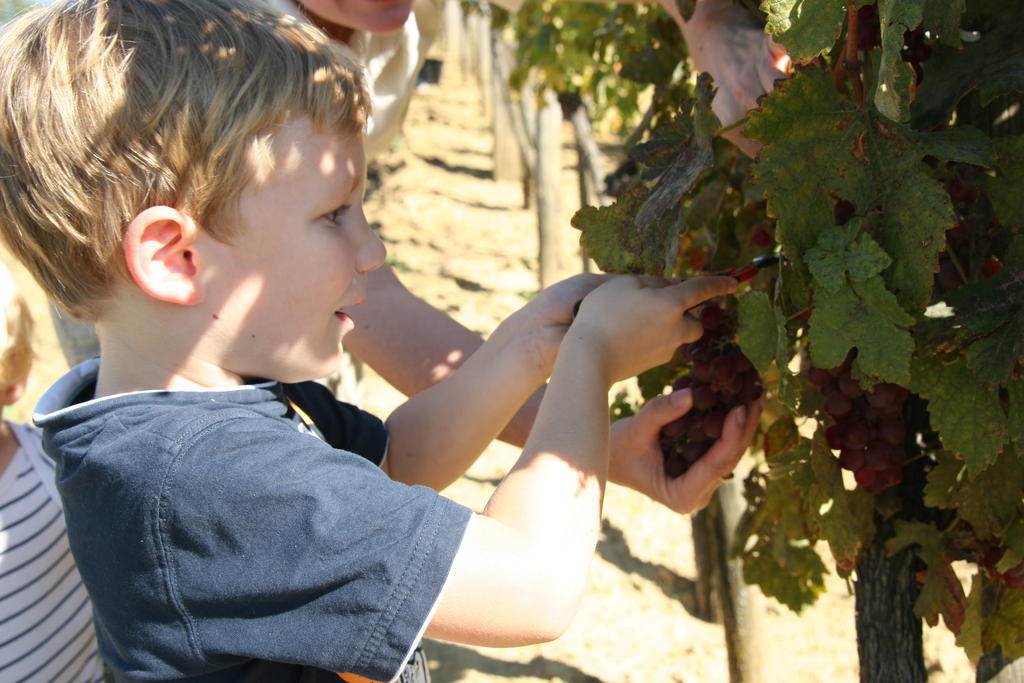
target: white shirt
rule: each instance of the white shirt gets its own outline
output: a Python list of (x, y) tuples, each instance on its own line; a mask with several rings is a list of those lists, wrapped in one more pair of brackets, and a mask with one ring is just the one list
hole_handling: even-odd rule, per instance
[(42, 452), (39, 430), (25, 425), (9, 423), (20, 445), (12, 460), (0, 475), (0, 681), (12, 683), (21, 681), (88, 682), (103, 681), (102, 665), (98, 656), (91, 604), (70, 552), (63, 515), (54, 480), (54, 463)]
[[(408, 104), (416, 88), (416, 80), (433, 42), (439, 37), (442, 27), (444, 0), (415, 0), (412, 12), (401, 30), (387, 34), (372, 34), (362, 31), (355, 31), (348, 45), (364, 68), (368, 81), (373, 109), (365, 136), (365, 153), (368, 162), (382, 153), (400, 132)], [(293, 0), (266, 0), (269, 5), (282, 12), (306, 20)], [(521, 4), (522, 0), (502, 0), (496, 3), (514, 12)]]

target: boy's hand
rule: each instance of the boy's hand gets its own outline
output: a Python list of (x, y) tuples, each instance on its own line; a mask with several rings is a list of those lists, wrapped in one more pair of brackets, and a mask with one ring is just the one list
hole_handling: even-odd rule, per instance
[(596, 289), (583, 300), (566, 342), (588, 345), (598, 353), (611, 382), (627, 378), (668, 361), (681, 344), (698, 339), (703, 333), (703, 328), (697, 318), (685, 314), (688, 310), (709, 299), (736, 291), (737, 281), (730, 277), (700, 277), (677, 283), (653, 277), (622, 275), (611, 279)]
[(763, 401), (735, 408), (727, 415), (721, 438), (686, 473), (676, 478), (669, 478), (664, 472), (664, 461), (658, 437), (660, 428), (690, 411), (693, 399), (689, 388), (651, 399), (636, 415), (613, 423), (611, 431), (609, 480), (636, 490), (680, 513), (688, 513), (705, 507), (718, 486), (731, 474), (739, 459), (749, 446), (759, 422)]
[(593, 290), (614, 276), (601, 274), (580, 274), (559, 282), (546, 288), (499, 327), (492, 336), (511, 335), (524, 344), (537, 364), (545, 369), (545, 376), (549, 373), (562, 340), (572, 320), (574, 305)]

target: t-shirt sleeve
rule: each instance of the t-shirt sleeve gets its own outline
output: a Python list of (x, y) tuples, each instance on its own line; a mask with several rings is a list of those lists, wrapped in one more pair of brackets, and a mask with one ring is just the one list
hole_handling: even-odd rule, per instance
[(290, 430), (288, 424), (238, 419), (208, 431), (181, 455), (163, 496), (166, 511), (161, 540), (169, 550), (169, 580), (199, 654), (209, 661), (247, 657), (305, 664), (336, 671), (348, 671), (377, 680), (390, 680), (397, 675), (433, 613), (472, 512), (426, 487), (411, 487), (392, 481), (372, 463), (349, 452), (334, 450), (312, 435)]
[(379, 466), (384, 460), (389, 437), (384, 423), (377, 417), (350, 404), (338, 401), (325, 386), (314, 382), (304, 382), (297, 384), (284, 385), (284, 393), (306, 412), (323, 436), (326, 442), (336, 448), (347, 450), (362, 456)]

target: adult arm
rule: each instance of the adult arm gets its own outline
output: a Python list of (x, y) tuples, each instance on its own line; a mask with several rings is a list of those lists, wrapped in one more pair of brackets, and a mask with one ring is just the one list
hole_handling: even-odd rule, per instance
[[(345, 337), (345, 346), (357, 357), (365, 362), (390, 384), (407, 396), (414, 396), (448, 377), (470, 357), (484, 342), (480, 336), (410, 292), (401, 282), (390, 267), (386, 265), (368, 274), (370, 292), (374, 293), (355, 313), (357, 327)], [(518, 447), (524, 444), (540, 402), (539, 395), (526, 397), (497, 437)]]
[[(657, 0), (673, 18), (682, 33), (695, 67), (711, 74), (717, 91), (711, 107), (725, 128), (744, 118), (750, 110), (756, 107), (759, 96), (772, 90), (775, 80), (787, 77), (784, 70), (790, 61), (784, 47), (773, 41), (747, 9), (732, 0), (698, 0), (694, 13), (689, 21), (684, 21), (674, 0)], [(745, 137), (741, 126), (726, 131), (725, 137), (750, 156), (755, 156), (761, 145)]]

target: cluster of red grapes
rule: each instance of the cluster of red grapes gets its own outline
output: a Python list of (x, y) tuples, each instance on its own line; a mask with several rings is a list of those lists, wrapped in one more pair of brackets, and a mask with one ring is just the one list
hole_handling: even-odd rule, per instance
[(689, 413), (663, 427), (660, 436), (666, 474), (671, 477), (679, 477), (701, 458), (721, 435), (725, 418), (735, 406), (749, 404), (757, 400), (763, 393), (762, 382), (754, 366), (734, 342), (735, 316), (711, 301), (701, 309), (699, 316), (705, 332), (699, 340), (682, 346), (679, 352), (689, 360), (689, 373), (678, 377), (672, 384), (673, 390), (688, 388), (692, 391), (693, 407)]
[(825, 412), (836, 421), (826, 429), (826, 438), (831, 449), (839, 451), (839, 462), (842, 467), (853, 472), (858, 485), (875, 495), (899, 483), (902, 479), (902, 467), (906, 458), (904, 446), (906, 427), (902, 413), (903, 405), (910, 394), (905, 388), (889, 383), (879, 383), (866, 392), (850, 374), (855, 352), (851, 352), (840, 366), (830, 369), (810, 368), (809, 380), (823, 392)]

